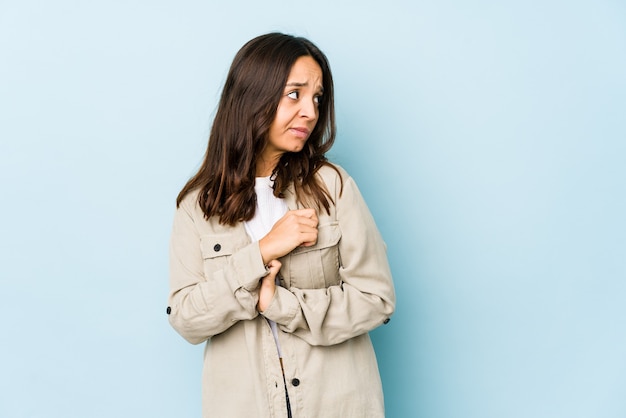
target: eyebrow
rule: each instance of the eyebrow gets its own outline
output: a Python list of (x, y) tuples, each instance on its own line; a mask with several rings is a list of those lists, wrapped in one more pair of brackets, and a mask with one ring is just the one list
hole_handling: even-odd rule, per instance
[[(286, 87), (306, 87), (308, 86), (308, 82), (288, 82), (286, 85)], [(323, 86), (319, 86), (319, 90), (322, 94), (324, 91)]]

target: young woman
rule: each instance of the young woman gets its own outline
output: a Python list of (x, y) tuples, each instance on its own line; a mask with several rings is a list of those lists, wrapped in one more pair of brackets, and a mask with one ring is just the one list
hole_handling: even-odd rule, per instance
[(213, 124), (203, 165), (179, 193), (171, 240), (171, 288), (168, 311), (170, 324), (190, 343), (207, 342), (204, 357), (203, 384), (203, 417), (235, 418), (268, 417), (384, 417), (383, 395), (376, 359), (368, 331), (388, 321), (395, 308), (394, 290), (384, 243), (353, 179), (340, 167), (329, 162), (325, 156), (335, 139), (335, 126), (332, 75), (325, 55), (307, 39), (272, 32), (250, 40), (237, 54), (230, 68)]

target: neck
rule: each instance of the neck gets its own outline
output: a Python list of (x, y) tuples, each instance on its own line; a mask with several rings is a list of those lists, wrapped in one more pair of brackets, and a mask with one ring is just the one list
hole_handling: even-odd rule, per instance
[(266, 177), (271, 175), (279, 161), (280, 155), (275, 156), (273, 157), (269, 157), (261, 155), (257, 160), (256, 165), (256, 169), (255, 173), (256, 177)]

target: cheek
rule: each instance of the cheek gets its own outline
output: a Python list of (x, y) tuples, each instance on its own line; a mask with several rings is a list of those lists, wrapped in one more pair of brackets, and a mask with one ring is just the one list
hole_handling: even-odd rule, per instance
[(279, 104), (279, 105), (275, 114), (273, 124), (278, 125), (282, 124), (287, 120), (290, 118), (291, 111), (290, 108), (289, 103), (284, 100), (279, 103)]
[(320, 116), (319, 111), (316, 111), (315, 118), (313, 122), (314, 122), (314, 126), (316, 126), (320, 119)]

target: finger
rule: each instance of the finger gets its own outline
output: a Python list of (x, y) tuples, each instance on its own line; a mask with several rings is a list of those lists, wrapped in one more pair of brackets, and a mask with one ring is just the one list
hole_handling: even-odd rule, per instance
[(273, 259), (267, 265), (269, 269), (280, 269), (282, 266), (282, 264), (279, 260)]
[(297, 220), (300, 225), (312, 228), (316, 228), (318, 224), (318, 222), (317, 218), (313, 218), (298, 216)]
[(302, 216), (308, 218), (314, 218), (316, 219), (317, 217), (315, 209), (311, 208), (307, 208), (303, 209), (299, 209), (292, 211), (299, 216)]
[(315, 232), (305, 233), (301, 234), (302, 242), (300, 245), (305, 247), (309, 247), (316, 244), (318, 235), (316, 230), (313, 231)]
[(267, 278), (268, 276), (271, 277), (275, 277), (278, 273), (282, 265), (278, 260), (271, 260), (267, 265), (269, 271), (269, 275), (265, 277)]

